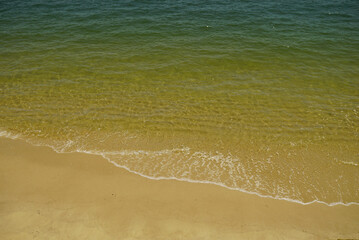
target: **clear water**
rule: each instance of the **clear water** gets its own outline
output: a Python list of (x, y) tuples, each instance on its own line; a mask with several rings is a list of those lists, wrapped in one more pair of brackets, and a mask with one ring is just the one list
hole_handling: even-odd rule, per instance
[(117, 165), (151, 178), (172, 178), (213, 183), (239, 190), (306, 203), (314, 201), (321, 201), (329, 204), (359, 202), (359, 2), (355, 0), (347, 1), (188, 1), (32, 1), (0, 1), (0, 129), (4, 135), (18, 135), (36, 144), (48, 145), (60, 151), (84, 151), (102, 155)]

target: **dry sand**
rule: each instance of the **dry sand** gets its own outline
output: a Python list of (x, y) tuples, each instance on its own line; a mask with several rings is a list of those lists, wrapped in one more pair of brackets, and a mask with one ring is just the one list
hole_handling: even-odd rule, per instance
[(21, 140), (0, 139), (0, 159), (1, 163), (0, 174), (0, 240), (29, 239), (157, 239), (301, 239), (359, 239), (359, 205), (328, 207), (317, 203), (304, 206), (296, 203), (265, 198), (230, 190), (214, 185), (183, 182), (172, 180), (150, 180), (116, 167), (100, 157), (78, 153), (60, 154), (47, 147), (35, 147)]

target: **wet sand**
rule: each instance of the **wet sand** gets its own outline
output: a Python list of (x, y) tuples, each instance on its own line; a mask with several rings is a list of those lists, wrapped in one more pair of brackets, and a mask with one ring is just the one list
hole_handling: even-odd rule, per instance
[(359, 206), (328, 206), (317, 203), (306, 205), (280, 200), (269, 199), (226, 189), (215, 185), (181, 182), (173, 180), (150, 180), (116, 167), (101, 157), (80, 153), (59, 154), (47, 147), (33, 146), (23, 141), (0, 138), (0, 239), (167, 239), (359, 239)]

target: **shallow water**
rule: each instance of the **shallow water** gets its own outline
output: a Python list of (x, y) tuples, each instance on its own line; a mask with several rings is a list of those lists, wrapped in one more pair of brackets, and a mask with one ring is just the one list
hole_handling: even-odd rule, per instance
[(117, 165), (151, 178), (172, 178), (215, 183), (231, 188), (277, 198), (284, 198), (306, 203), (313, 201), (350, 203), (359, 201), (359, 26), (358, 1), (260, 1), (195, 1), (78, 1), (33, 1), (0, 1), (0, 129), (3, 135), (20, 136), (36, 144), (49, 145), (59, 151), (84, 151), (102, 155)]

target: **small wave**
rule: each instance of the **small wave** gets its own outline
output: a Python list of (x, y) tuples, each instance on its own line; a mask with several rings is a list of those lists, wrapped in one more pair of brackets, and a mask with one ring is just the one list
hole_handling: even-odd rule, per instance
[(15, 134), (10, 133), (6, 131), (0, 130), (0, 137), (3, 137), (12, 139), (16, 139), (20, 138), (20, 136)]
[[(359, 203), (355, 202), (351, 202), (347, 203), (339, 202), (327, 203), (319, 200), (315, 200), (308, 202), (304, 202), (297, 200), (283, 197), (275, 196), (275, 197), (268, 195), (263, 195), (256, 192), (249, 191), (238, 188), (229, 187), (223, 184), (215, 182), (200, 180), (194, 180), (185, 178), (167, 177), (154, 177), (148, 176), (138, 172), (132, 170), (125, 166), (120, 165), (101, 154), (101, 155), (111, 163), (117, 167), (122, 168), (130, 172), (141, 176), (152, 180), (175, 180), (185, 182), (196, 183), (211, 184), (226, 188), (226, 189), (238, 191), (249, 194), (256, 195), (260, 197), (273, 199), (278, 200), (283, 200), (296, 203), (303, 205), (307, 205), (315, 203), (318, 203), (323, 204), (329, 206), (343, 205), (346, 206), (355, 205), (359, 205)], [(89, 152), (88, 152), (86, 153), (93, 154)]]
[[(187, 178), (169, 177), (157, 176), (155, 177), (147, 175), (137, 171), (135, 171), (125, 165), (121, 165), (111, 159), (109, 156), (114, 155), (120, 155), (125, 156), (143, 154), (147, 155), (151, 153), (163, 154), (167, 154), (180, 151), (188, 152), (191, 150), (188, 148), (169, 149), (157, 151), (132, 150), (128, 150), (108, 152), (94, 151), (93, 150), (77, 149), (73, 151), (67, 151), (67, 146), (75, 144), (70, 140), (65, 143), (63, 147), (55, 147), (51, 145), (42, 143), (36, 143), (18, 134), (13, 134), (9, 132), (4, 130), (0, 130), (0, 137), (12, 139), (20, 139), (25, 141), (35, 146), (44, 146), (48, 147), (52, 149), (58, 153), (71, 153), (75, 152), (88, 154), (100, 156), (107, 160), (107, 161), (115, 166), (126, 170), (137, 175), (153, 180), (175, 180), (185, 182), (195, 183), (210, 184), (226, 188), (226, 189), (238, 191), (249, 194), (256, 195), (260, 197), (287, 201), (303, 205), (307, 205), (315, 203), (323, 204), (329, 206), (344, 205), (342, 206), (359, 205), (359, 202), (350, 202), (346, 203), (342, 202), (336, 202), (328, 203), (317, 199), (309, 202), (305, 202), (298, 200), (280, 196), (274, 196), (262, 194), (253, 191), (249, 191), (238, 187), (231, 187), (221, 183), (211, 181), (203, 180), (195, 180)], [(348, 162), (340, 161), (344, 164), (348, 164), (358, 166), (359, 164)]]

